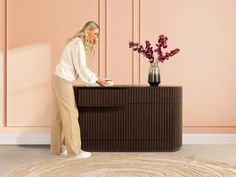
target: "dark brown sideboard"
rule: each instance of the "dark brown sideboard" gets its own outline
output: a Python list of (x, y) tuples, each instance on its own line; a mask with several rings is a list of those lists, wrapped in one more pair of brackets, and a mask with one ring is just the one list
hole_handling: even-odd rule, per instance
[(82, 149), (90, 151), (175, 151), (179, 150), (182, 144), (182, 87), (178, 86), (161, 86), (157, 87), (141, 86), (120, 86), (104, 87), (74, 86), (74, 90), (79, 114), (79, 122), (81, 130)]

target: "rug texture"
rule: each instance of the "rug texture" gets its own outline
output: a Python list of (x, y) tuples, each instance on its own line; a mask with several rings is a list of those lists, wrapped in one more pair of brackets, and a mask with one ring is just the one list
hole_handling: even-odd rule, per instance
[(7, 174), (3, 175), (3, 177), (236, 177), (236, 166), (221, 162), (215, 162), (203, 160), (193, 157), (182, 157), (174, 155), (159, 155), (156, 153), (95, 153), (93, 156), (87, 159), (77, 159), (57, 157), (50, 159), (36, 162), (29, 164), (23, 165), (11, 171)]

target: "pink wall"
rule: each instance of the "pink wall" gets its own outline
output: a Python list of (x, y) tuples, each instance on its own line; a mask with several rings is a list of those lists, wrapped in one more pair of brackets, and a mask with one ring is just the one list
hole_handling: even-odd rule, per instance
[[(8, 3), (7, 13), (8, 43), (8, 74), (7, 79), (8, 83), (7, 116), (7, 127), (41, 127), (50, 125), (50, 119), (52, 112), (51, 76), (59, 59), (67, 38), (71, 36), (80, 29), (83, 24), (89, 20), (97, 21), (98, 13), (98, 2), (90, 1), (86, 1), (86, 3), (81, 3), (76, 0), (65, 3), (65, 1), (60, 1), (32, 0), (15, 1), (11, 0)], [(90, 57), (89, 66), (93, 68), (96, 73), (98, 69), (98, 61), (94, 58), (98, 56)], [(91, 12), (86, 12), (89, 7)], [(22, 104), (23, 99), (25, 103)], [(24, 117), (20, 119), (19, 117)]]
[[(236, 50), (236, 23), (234, 18), (236, 14), (236, 0), (198, 0), (181, 0), (177, 1), (163, 0), (82, 0), (72, 0), (68, 1), (58, 0), (23, 0), (19, 1), (8, 0), (8, 51), (27, 45), (35, 43), (46, 43), (50, 45), (51, 51), (50, 62), (44, 65), (51, 68), (44, 83), (48, 83), (65, 44), (65, 39), (80, 29), (87, 20), (94, 20), (100, 22), (101, 30), (100, 46), (96, 55), (88, 59), (88, 64), (91, 69), (102, 76), (109, 77), (117, 84), (147, 84), (147, 71), (149, 65), (145, 58), (139, 56), (128, 48), (128, 40), (143, 41), (147, 39), (154, 43), (159, 34), (166, 34), (169, 38), (169, 49), (177, 47), (181, 49), (180, 53), (168, 61), (160, 65), (162, 85), (183, 85), (183, 124), (185, 133), (236, 133), (236, 112), (234, 108), (236, 104), (236, 82), (234, 78), (236, 74), (234, 54)], [(43, 129), (49, 122), (31, 122), (28, 118), (18, 123), (13, 114), (7, 121), (16, 127), (22, 127), (39, 126), (39, 130)], [(13, 75), (16, 71), (13, 60), (12, 65), (8, 65), (9, 75)], [(8, 104), (8, 111), (12, 112), (16, 109), (13, 103)], [(14, 80), (8, 88), (13, 89)], [(45, 94), (50, 94), (50, 86)], [(40, 70), (37, 77), (41, 79)], [(34, 111), (41, 110), (40, 106)], [(28, 95), (28, 99), (35, 97)], [(23, 98), (19, 97), (19, 103)], [(48, 104), (51, 100), (45, 100)], [(19, 86), (23, 83), (19, 81)], [(20, 92), (21, 97), (24, 92)]]
[[(236, 101), (236, 81), (234, 77), (236, 74), (235, 66), (236, 66), (235, 54), (236, 48), (236, 23), (235, 19), (236, 13), (236, 1), (232, 0), (228, 0), (224, 1), (220, 0), (181, 0), (177, 1), (163, 0), (145, 0), (141, 2), (141, 32), (142, 40), (147, 39), (155, 40), (158, 34), (163, 33), (169, 36), (169, 47), (178, 47), (182, 50), (179, 54), (169, 61), (160, 65), (162, 80), (162, 84), (173, 85), (183, 85), (184, 93), (183, 102), (183, 122), (186, 132), (236, 132), (236, 113), (235, 109)], [(146, 79), (147, 63), (142, 59), (141, 83), (145, 83)]]
[[(49, 42), (52, 46), (52, 66), (55, 66), (58, 60), (59, 59), (67, 38), (72, 36), (76, 32), (80, 29), (83, 24), (89, 20), (98, 21), (98, 1), (90, 0), (72, 0), (68, 1), (60, 0), (54, 0), (50, 1), (46, 0), (24, 0), (18, 1), (12, 0), (8, 0), (8, 49), (13, 48), (32, 43), (45, 42)], [(97, 62), (93, 65), (97, 67)], [(88, 13), (88, 8), (90, 10)], [(52, 72), (54, 69), (52, 67)]]
[[(132, 52), (128, 51), (128, 40), (132, 39), (132, 1), (122, 0), (118, 1), (107, 1), (107, 61), (108, 59), (107, 67), (107, 71), (108, 75), (115, 83), (120, 84), (132, 84)], [(121, 12), (117, 9), (122, 9), (122, 20), (121, 17)], [(126, 4), (125, 6), (124, 8), (124, 4)]]

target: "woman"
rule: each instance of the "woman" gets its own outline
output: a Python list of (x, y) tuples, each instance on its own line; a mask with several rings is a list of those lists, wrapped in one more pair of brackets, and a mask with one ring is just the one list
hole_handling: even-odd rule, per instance
[(89, 85), (95, 85), (106, 86), (106, 81), (98, 78), (95, 73), (88, 69), (86, 65), (86, 54), (94, 54), (94, 46), (97, 42), (99, 35), (99, 27), (94, 21), (88, 21), (80, 31), (75, 34), (72, 38), (68, 39), (68, 42), (63, 52), (61, 59), (59, 63), (56, 67), (55, 75), (53, 77), (52, 85), (55, 96), (55, 104), (57, 112), (53, 117), (52, 125), (51, 140), (51, 152), (55, 154), (67, 155), (68, 157), (81, 158), (86, 158), (92, 155), (90, 154), (92, 153), (81, 150), (81, 146), (80, 129), (78, 122), (78, 111), (76, 106), (72, 82), (73, 81), (80, 77), (83, 81)]

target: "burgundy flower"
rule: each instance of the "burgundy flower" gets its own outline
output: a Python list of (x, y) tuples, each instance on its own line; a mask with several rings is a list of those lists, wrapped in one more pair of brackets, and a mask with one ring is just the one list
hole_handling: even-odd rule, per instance
[(163, 35), (160, 35), (158, 39), (158, 43), (154, 45), (157, 47), (157, 48), (153, 50), (153, 48), (151, 45), (150, 41), (146, 40), (145, 43), (145, 48), (141, 45), (139, 43), (135, 43), (132, 41), (129, 42), (129, 48), (131, 48), (134, 50), (132, 51), (137, 51), (137, 52), (142, 54), (144, 57), (148, 58), (149, 62), (151, 63), (155, 61), (154, 52), (158, 53), (157, 54), (156, 60), (162, 62), (163, 62), (176, 54), (181, 50), (177, 48), (173, 50), (172, 50), (169, 52), (165, 52), (165, 55), (163, 55), (162, 47), (164, 49), (168, 48), (167, 47), (167, 40), (168, 40), (167, 36)]

